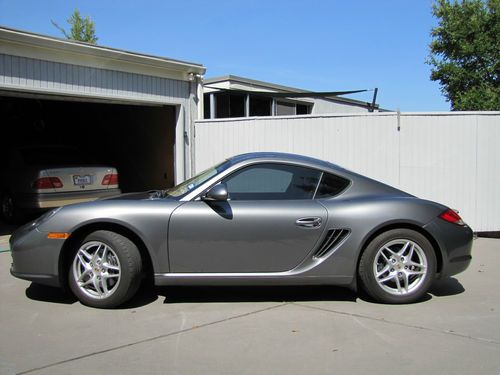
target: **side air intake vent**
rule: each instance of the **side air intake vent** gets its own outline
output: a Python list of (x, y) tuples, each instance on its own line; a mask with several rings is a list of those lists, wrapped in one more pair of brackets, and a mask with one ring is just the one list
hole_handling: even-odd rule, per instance
[(316, 252), (313, 257), (315, 258), (319, 258), (323, 257), (332, 250), (346, 238), (349, 233), (349, 229), (329, 229), (322, 243)]

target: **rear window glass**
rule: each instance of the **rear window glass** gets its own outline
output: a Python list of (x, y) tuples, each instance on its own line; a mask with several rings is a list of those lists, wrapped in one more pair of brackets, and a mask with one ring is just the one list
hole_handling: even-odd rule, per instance
[(315, 198), (326, 198), (335, 196), (339, 194), (346, 189), (350, 182), (350, 181), (341, 177), (332, 174), (324, 173), (323, 177), (318, 188)]

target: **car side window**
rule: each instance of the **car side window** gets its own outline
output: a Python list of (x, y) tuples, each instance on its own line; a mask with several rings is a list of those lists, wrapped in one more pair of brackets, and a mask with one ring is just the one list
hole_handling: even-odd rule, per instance
[(315, 197), (315, 199), (332, 197), (337, 195), (344, 191), (350, 183), (350, 181), (344, 178), (328, 173), (324, 173), (317, 191)]
[(265, 163), (250, 166), (237, 171), (224, 179), (223, 181), (227, 186), (228, 192), (231, 200), (285, 200), (312, 199), (321, 175), (321, 171), (298, 166), (282, 164)]

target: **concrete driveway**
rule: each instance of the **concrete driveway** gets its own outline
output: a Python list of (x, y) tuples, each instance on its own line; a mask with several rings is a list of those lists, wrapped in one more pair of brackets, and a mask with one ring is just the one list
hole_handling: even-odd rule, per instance
[(56, 289), (40, 287), (9, 276), (10, 256), (8, 252), (0, 253), (0, 373), (59, 374), (313, 374), (391, 374), (500, 374), (500, 280), (498, 270), (500, 262), (500, 239), (477, 239), (474, 245), (472, 265), (465, 273), (436, 283), (426, 301), (414, 305), (392, 306), (372, 303), (344, 289), (329, 287), (270, 287), (266, 288), (178, 287), (142, 290), (139, 296), (122, 309), (110, 311), (87, 308)]

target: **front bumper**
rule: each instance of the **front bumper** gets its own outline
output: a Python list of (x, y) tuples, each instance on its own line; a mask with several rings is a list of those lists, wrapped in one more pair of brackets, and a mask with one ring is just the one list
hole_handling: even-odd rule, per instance
[(32, 222), (18, 229), (11, 237), (10, 240), (11, 255), (13, 260), (10, 271), (12, 275), (18, 278), (50, 286), (60, 286), (58, 271), (59, 255), (65, 240), (51, 239), (47, 239), (47, 233), (41, 233)]
[(110, 197), (121, 194), (121, 190), (117, 188), (118, 189), (96, 190), (79, 192), (81, 191), (71, 192), (49, 193), (41, 193), (25, 194), (17, 198), (17, 201), (20, 208), (31, 210), (47, 209), (78, 203), (82, 203)]

